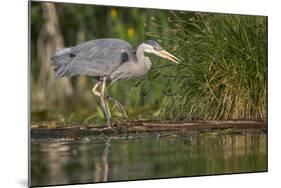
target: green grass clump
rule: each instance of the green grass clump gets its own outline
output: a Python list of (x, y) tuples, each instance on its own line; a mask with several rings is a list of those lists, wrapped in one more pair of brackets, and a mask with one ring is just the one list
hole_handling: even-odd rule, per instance
[(149, 32), (148, 35), (154, 38), (164, 46), (170, 46), (170, 50), (183, 61), (179, 66), (165, 66), (163, 69), (163, 64), (159, 63), (151, 72), (149, 79), (153, 82), (157, 81), (162, 91), (162, 116), (168, 119), (249, 119), (266, 118), (267, 98), (267, 18), (262, 16), (249, 16), (199, 13), (177, 12), (171, 12), (168, 19), (168, 28), (165, 33), (157, 34), (157, 28), (162, 27), (155, 21), (151, 21), (154, 26), (155, 32)]

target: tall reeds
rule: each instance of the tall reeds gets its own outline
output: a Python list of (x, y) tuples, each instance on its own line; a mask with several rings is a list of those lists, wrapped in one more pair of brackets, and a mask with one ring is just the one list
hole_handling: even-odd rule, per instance
[[(167, 68), (158, 68), (161, 64), (154, 68), (150, 76), (151, 81), (157, 75), (157, 80), (162, 91), (162, 116), (171, 119), (247, 119), (266, 118), (267, 104), (267, 18), (262, 16), (249, 16), (199, 13), (177, 12), (171, 12), (168, 18), (168, 29), (163, 33), (149, 32), (148, 36), (153, 37), (170, 48), (183, 62), (178, 66), (166, 66)], [(151, 22), (156, 30), (161, 27), (158, 22), (152, 19)]]

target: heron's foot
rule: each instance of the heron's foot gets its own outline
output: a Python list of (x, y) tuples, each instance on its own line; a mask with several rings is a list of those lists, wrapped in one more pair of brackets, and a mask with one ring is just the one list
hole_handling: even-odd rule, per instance
[(122, 132), (121, 131), (118, 126), (115, 126), (111, 124), (107, 126), (109, 127), (108, 128), (112, 130), (114, 132), (118, 134)]
[(127, 112), (126, 111), (123, 105), (117, 100), (109, 96), (106, 96), (106, 99), (109, 100), (113, 101), (115, 104), (113, 105), (112, 110), (116, 109), (114, 108), (119, 108), (122, 112), (124, 117), (128, 118)]

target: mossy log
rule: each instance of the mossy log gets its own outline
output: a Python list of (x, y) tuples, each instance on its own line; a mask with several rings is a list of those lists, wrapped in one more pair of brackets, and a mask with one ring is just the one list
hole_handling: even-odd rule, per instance
[[(257, 129), (266, 132), (267, 130), (267, 121), (265, 120), (209, 120), (204, 121), (195, 121), (173, 122), (147, 121), (139, 121), (120, 123), (113, 125), (118, 129), (121, 134), (132, 133), (139, 133), (156, 132), (169, 131), (192, 132), (208, 132), (212, 131), (228, 129), (239, 130), (250, 130)], [(74, 138), (84, 136), (88, 136), (100, 134), (117, 134), (106, 126), (90, 125), (76, 125), (74, 126), (61, 127), (53, 128), (31, 128), (31, 138), (69, 138)]]

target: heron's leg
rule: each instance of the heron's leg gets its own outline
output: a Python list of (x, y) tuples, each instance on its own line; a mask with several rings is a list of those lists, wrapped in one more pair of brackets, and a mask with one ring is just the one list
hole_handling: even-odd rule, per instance
[(113, 128), (111, 125), (111, 116), (108, 105), (105, 94), (105, 93), (106, 77), (103, 78), (101, 93), (100, 92), (100, 96), (101, 100), (103, 109), (104, 109), (104, 111), (106, 118), (107, 124), (110, 128), (114, 129)]
[[(105, 93), (104, 95), (107, 100), (110, 100), (115, 102), (115, 103), (113, 107), (112, 106), (112, 110), (116, 107), (118, 107), (122, 111), (124, 116), (127, 118), (128, 118), (128, 116), (125, 110), (125, 109), (121, 103), (117, 100), (109, 96), (105, 96)], [(101, 93), (97, 91), (97, 89), (102, 82), (98, 82), (93, 88), (92, 91), (94, 95), (101, 97)], [(102, 87), (104, 87), (103, 90), (103, 91), (105, 90), (105, 86)], [(107, 102), (106, 105), (107, 103), (107, 108), (109, 109)], [(109, 114), (110, 116), (110, 112), (109, 110)]]
[(100, 97), (101, 95), (101, 93), (97, 91), (97, 89), (101, 83), (102, 82), (97, 82), (93, 88), (92, 89), (92, 93), (95, 95)]
[(106, 95), (105, 94), (105, 89), (106, 81), (106, 77), (104, 77), (103, 80), (101, 94), (103, 98), (105, 101), (106, 108), (108, 112), (109, 118), (111, 118), (111, 114), (109, 108)]
[[(92, 92), (95, 96), (99, 96), (101, 99), (103, 111), (105, 115), (107, 123), (109, 127), (110, 128), (115, 132), (119, 133), (118, 130), (117, 130), (111, 126), (110, 115), (109, 107), (108, 106), (107, 102), (107, 98), (106, 98), (104, 93), (105, 89), (105, 83), (106, 79), (102, 82), (100, 81), (96, 83), (92, 90)], [(97, 91), (97, 90), (100, 85), (101, 83), (102, 85), (102, 87), (101, 92)], [(107, 128), (102, 128), (104, 129), (100, 129), (103, 130)]]

